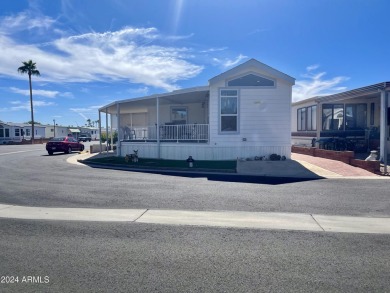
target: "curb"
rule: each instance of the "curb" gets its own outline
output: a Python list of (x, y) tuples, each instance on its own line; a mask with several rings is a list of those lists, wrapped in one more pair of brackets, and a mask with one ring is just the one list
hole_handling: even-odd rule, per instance
[(66, 221), (109, 222), (119, 222), (168, 225), (208, 227), (245, 229), (285, 230), (294, 231), (304, 231), (320, 233), (339, 233), (390, 234), (390, 217), (364, 217), (350, 216), (322, 215), (302, 213), (281, 213), (259, 212), (231, 211), (202, 211), (180, 210), (142, 209), (107, 209), (73, 208), (31, 207), (0, 204), (0, 218), (31, 220)]

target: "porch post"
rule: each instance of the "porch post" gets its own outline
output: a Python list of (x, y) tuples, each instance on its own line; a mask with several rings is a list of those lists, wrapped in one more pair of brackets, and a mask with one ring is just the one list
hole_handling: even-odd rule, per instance
[(106, 107), (106, 155), (108, 155), (108, 146), (109, 148), (108, 139), (109, 139), (108, 132), (108, 110)]
[(387, 119), (388, 119), (387, 115), (388, 101), (387, 97), (388, 93), (384, 90), (381, 90), (381, 103), (380, 124), (380, 161), (384, 163), (385, 173), (387, 172)]
[(117, 130), (118, 134), (117, 147), (117, 155), (118, 157), (121, 156), (121, 141), (120, 124), (120, 105), (121, 104), (117, 103)]
[(322, 116), (321, 106), (320, 102), (317, 102), (316, 113), (316, 138), (317, 140), (320, 139), (320, 135), (322, 127)]
[(100, 149), (99, 153), (103, 152), (102, 151), (102, 143), (101, 136), (102, 138), (101, 119), (101, 111), (98, 112), (99, 116), (98, 118), (99, 122), (99, 141)]
[(159, 160), (161, 158), (160, 149), (160, 134), (159, 113), (159, 97), (156, 97), (157, 120), (157, 127), (156, 131), (157, 137), (157, 156)]
[(113, 144), (113, 136), (114, 138), (113, 133), (112, 121), (113, 123), (112, 119), (113, 120), (112, 118), (112, 114), (110, 114), (110, 125), (111, 141), (111, 146), (113, 151), (114, 142)]

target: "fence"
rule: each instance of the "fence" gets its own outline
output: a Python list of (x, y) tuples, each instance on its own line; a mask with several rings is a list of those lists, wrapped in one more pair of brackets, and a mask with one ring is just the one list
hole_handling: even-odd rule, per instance
[[(207, 142), (209, 139), (209, 124), (181, 124), (179, 125), (161, 125), (159, 128), (159, 135), (160, 141), (193, 142)], [(157, 125), (154, 126), (136, 127), (124, 129), (124, 139), (127, 140), (147, 140), (145, 141), (157, 140)]]

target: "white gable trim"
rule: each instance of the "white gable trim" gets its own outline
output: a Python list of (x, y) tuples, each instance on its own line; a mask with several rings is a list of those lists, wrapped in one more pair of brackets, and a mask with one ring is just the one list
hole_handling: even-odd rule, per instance
[(233, 76), (239, 75), (242, 71), (246, 69), (249, 71), (253, 71), (253, 68), (260, 70), (269, 74), (268, 78), (272, 77), (276, 78), (281, 79), (293, 85), (295, 84), (295, 79), (286, 74), (283, 73), (265, 64), (260, 62), (255, 59), (250, 59), (250, 60), (227, 71), (210, 79), (209, 84), (215, 83), (224, 80), (229, 79)]

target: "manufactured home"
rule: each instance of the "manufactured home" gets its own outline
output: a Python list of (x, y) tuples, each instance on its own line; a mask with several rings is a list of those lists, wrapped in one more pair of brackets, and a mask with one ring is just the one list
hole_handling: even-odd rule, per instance
[(382, 162), (390, 149), (389, 142), (389, 100), (390, 82), (383, 82), (328, 96), (316, 97), (301, 101), (292, 104), (292, 144), (295, 145), (317, 146), (323, 148), (342, 150), (346, 149), (361, 152), (379, 150)]
[(138, 150), (139, 157), (186, 160), (190, 155), (196, 160), (221, 160), (265, 156), (276, 154), (291, 158), (291, 103), (292, 87), (295, 82), (294, 78), (256, 60), (252, 59), (210, 79), (207, 86), (183, 89), (167, 93), (113, 102), (99, 109), (99, 122), (102, 115), (106, 115), (106, 128), (113, 127), (118, 129), (118, 135), (117, 156), (124, 156)]
[[(31, 140), (31, 134), (32, 128), (30, 124), (5, 122), (0, 122), (0, 144), (5, 144), (15, 142), (20, 142), (23, 140)], [(33, 136), (37, 139), (45, 137), (45, 126), (37, 124), (34, 127), (35, 135)]]
[(49, 138), (58, 137), (68, 136), (69, 133), (70, 135), (69, 129), (70, 128), (66, 126), (56, 125), (45, 125), (45, 138)]

